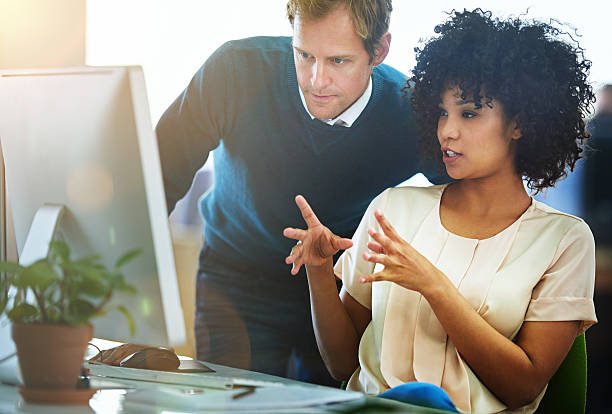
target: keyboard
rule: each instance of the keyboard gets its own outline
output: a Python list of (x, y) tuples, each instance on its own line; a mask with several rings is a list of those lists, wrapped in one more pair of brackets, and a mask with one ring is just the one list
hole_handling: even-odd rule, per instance
[(84, 367), (90, 370), (90, 376), (102, 377), (112, 379), (119, 379), (162, 383), (220, 389), (231, 389), (237, 387), (247, 386), (252, 387), (284, 387), (287, 385), (281, 382), (256, 380), (248, 378), (224, 376), (217, 373), (182, 373), (112, 366), (92, 361), (88, 361), (84, 363)]

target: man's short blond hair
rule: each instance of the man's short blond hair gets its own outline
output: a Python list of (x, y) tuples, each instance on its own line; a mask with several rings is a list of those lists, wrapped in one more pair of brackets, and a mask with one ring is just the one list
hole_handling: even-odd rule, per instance
[(296, 16), (299, 15), (306, 19), (318, 19), (327, 15), (338, 7), (344, 6), (349, 11), (357, 34), (361, 37), (365, 48), (370, 57), (370, 61), (374, 59), (381, 37), (388, 31), (390, 20), (390, 16), (392, 9), (392, 0), (289, 0), (287, 4), (287, 15), (292, 26)]

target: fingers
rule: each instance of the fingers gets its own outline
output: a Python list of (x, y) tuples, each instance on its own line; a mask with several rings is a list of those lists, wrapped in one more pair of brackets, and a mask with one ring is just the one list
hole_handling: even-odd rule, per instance
[(283, 235), (288, 238), (296, 240), (303, 240), (306, 236), (308, 231), (304, 230), (295, 228), (288, 227), (283, 230)]
[(385, 265), (391, 264), (390, 263), (388, 256), (384, 254), (372, 253), (368, 252), (364, 252), (362, 256), (364, 260), (375, 263), (379, 263)]
[(394, 240), (399, 239), (400, 237), (395, 230), (391, 224), (384, 215), (380, 209), (376, 209), (374, 213), (375, 217), (380, 225), (385, 235)]
[(367, 247), (371, 250), (376, 253), (382, 254), (386, 254), (386, 252), (382, 245), (377, 242), (373, 241), (369, 241), (371, 242), (368, 242)]
[(362, 283), (369, 283), (383, 281), (387, 280), (384, 273), (382, 272), (377, 272), (377, 273), (366, 275), (359, 278), (359, 282)]
[(302, 253), (303, 245), (300, 240), (292, 249), (289, 256), (285, 258), (286, 264), (292, 264), (291, 274), (296, 275), (299, 271), (302, 264), (301, 257)]
[(348, 249), (353, 246), (353, 243), (351, 239), (343, 238), (333, 235), (332, 238), (331, 243), (333, 248), (337, 250), (344, 250)]
[(303, 217), (308, 227), (313, 227), (317, 226), (321, 224), (312, 209), (303, 196), (299, 195), (295, 196), (295, 201), (300, 210)]
[[(384, 233), (375, 231), (373, 228), (369, 228), (371, 229), (368, 229), (368, 233), (373, 240), (374, 238), (374, 242), (378, 244), (384, 249), (387, 251), (392, 251), (392, 240), (386, 235)], [(376, 252), (379, 253), (381, 252)]]

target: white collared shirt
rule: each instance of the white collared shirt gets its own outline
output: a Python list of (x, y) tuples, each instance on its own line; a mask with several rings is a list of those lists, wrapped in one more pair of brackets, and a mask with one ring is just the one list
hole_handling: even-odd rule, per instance
[[(372, 90), (372, 78), (370, 75), (368, 86), (362, 95), (353, 104), (337, 117), (333, 119), (318, 119), (330, 125), (338, 125), (350, 128), (365, 108), (371, 96)], [(306, 104), (305, 98), (301, 90), (298, 85), (300, 97), (304, 107), (312, 119), (316, 118), (310, 113)]]

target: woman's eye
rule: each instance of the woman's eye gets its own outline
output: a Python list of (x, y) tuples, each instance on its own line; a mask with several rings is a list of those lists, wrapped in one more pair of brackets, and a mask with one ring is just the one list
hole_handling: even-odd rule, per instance
[(448, 115), (446, 111), (443, 109), (439, 109), (439, 115), (440, 117), (444, 117)]
[(466, 111), (462, 113), (462, 116), (465, 118), (472, 118), (476, 116), (476, 114), (472, 112), (470, 112)]

